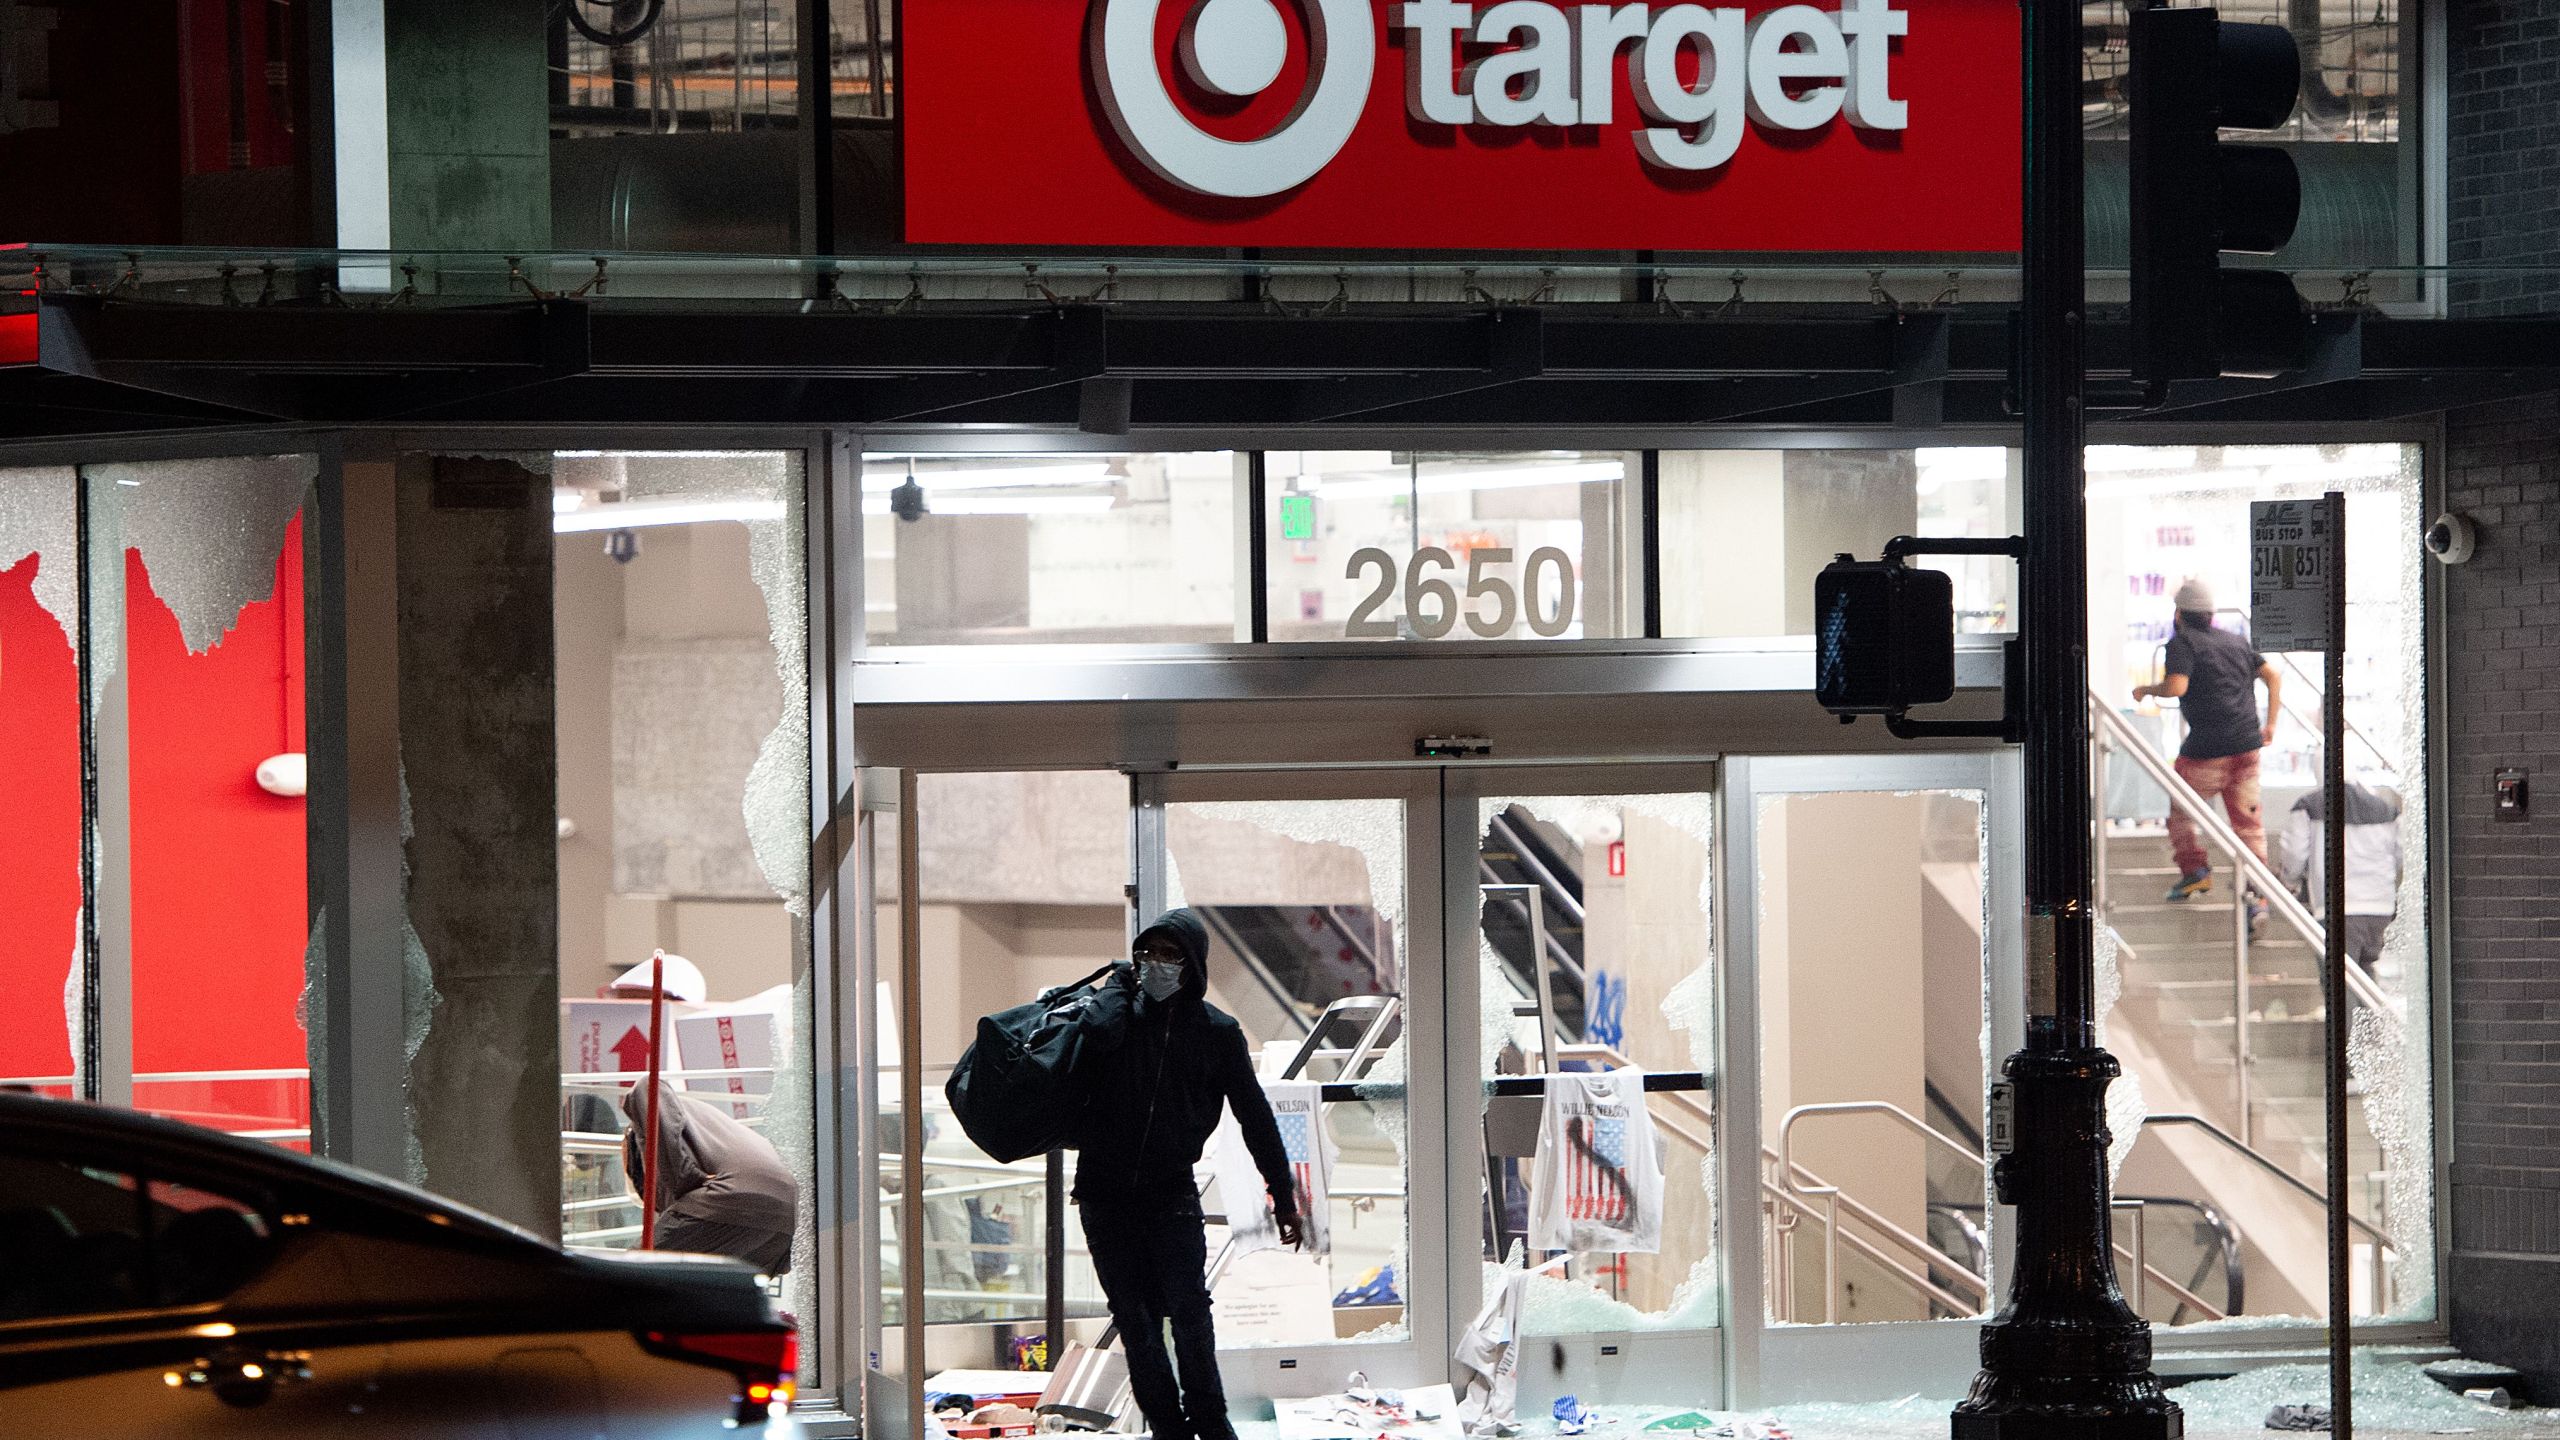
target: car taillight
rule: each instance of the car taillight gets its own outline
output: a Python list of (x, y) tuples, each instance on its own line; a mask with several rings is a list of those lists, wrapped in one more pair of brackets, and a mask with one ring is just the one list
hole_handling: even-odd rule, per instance
[(729, 1371), (740, 1380), (739, 1421), (746, 1422), (786, 1408), (793, 1396), (797, 1357), (797, 1331), (787, 1329), (775, 1331), (694, 1333), (649, 1331), (640, 1336), (646, 1349), (673, 1358)]

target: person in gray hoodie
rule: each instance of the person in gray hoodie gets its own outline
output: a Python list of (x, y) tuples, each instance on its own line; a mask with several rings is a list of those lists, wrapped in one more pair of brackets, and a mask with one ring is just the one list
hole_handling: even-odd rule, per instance
[[(2381, 959), (2387, 929), (2395, 915), (2402, 863), (2399, 824), (2404, 802), (2394, 791), (2351, 783), (2346, 786), (2347, 948), (2350, 958), (2369, 969)], [(2295, 802), (2278, 839), (2275, 867), (2279, 878), (2298, 892), (2325, 924), (2325, 796), (2316, 789)]]
[(770, 1141), (732, 1116), (727, 1105), (696, 1098), (662, 1079), (659, 1090), (657, 1162), (661, 1173), (653, 1188), (646, 1173), (646, 1092), (635, 1084), (624, 1095), (621, 1108), (630, 1123), (625, 1138), (626, 1169), (635, 1190), (656, 1208), (654, 1247), (662, 1250), (725, 1255), (747, 1260), (769, 1275), (782, 1276), (790, 1267), (799, 1185)]

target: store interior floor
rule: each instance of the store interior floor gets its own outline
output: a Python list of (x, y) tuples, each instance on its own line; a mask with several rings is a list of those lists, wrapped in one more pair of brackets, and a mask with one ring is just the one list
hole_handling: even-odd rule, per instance
[[(1598, 1415), (1578, 1433), (1582, 1440), (1900, 1440), (1946, 1440), (1953, 1398), (1913, 1396), (1894, 1401), (1854, 1404), (1801, 1403), (1763, 1412), (1685, 1411), (1672, 1406), (1617, 1407), (1581, 1397)], [(2429, 1376), (2414, 1363), (2358, 1352), (2354, 1433), (2366, 1440), (2411, 1440), (2425, 1436), (2560, 1437), (2560, 1410), (2499, 1409), (2456, 1393)], [(2326, 1366), (2290, 1365), (2259, 1369), (2235, 1377), (2180, 1385), (2172, 1393), (2184, 1411), (2186, 1440), (2249, 1440), (2277, 1433), (2266, 1426), (2271, 1411), (2279, 1405), (2328, 1404)], [(1523, 1415), (1519, 1440), (1546, 1440), (1568, 1433), (1550, 1415)], [(1238, 1424), (1239, 1440), (1280, 1440), (1276, 1423)]]

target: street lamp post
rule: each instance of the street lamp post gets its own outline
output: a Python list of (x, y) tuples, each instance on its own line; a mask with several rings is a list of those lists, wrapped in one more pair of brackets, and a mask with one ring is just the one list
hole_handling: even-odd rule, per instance
[(2126, 1303), (2115, 1276), (2111, 1246), (2105, 1091), (2121, 1068), (2095, 1039), (2093, 895), (2087, 699), (2081, 0), (2024, 0), (2025, 158), (2019, 389), (2024, 425), (2024, 670), (2028, 1036), (2003, 1067), (2014, 1112), (2014, 1147), (1994, 1165), (2000, 1200), (2014, 1207), (2019, 1231), (2007, 1305), (1983, 1327), (1980, 1373), (1951, 1418), (1955, 1440), (2176, 1440), (2183, 1418), (2152, 1373), (2150, 1328)]

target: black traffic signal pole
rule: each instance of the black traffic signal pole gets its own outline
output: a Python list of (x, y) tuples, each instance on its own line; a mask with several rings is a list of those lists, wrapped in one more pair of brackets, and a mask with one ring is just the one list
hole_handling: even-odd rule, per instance
[(2025, 158), (2019, 387), (2024, 414), (2024, 673), (2028, 1031), (2026, 1046), (2003, 1066), (2014, 1114), (2014, 1147), (1994, 1164), (1999, 1199), (2014, 1206), (2019, 1232), (2008, 1303), (1982, 1330), (1982, 1368), (1951, 1420), (1956, 1440), (2069, 1440), (2073, 1437), (2173, 1440), (2183, 1434), (2182, 1416), (2151, 1372), (2150, 1327), (2127, 1306), (2113, 1272), (2104, 1098), (2120, 1066), (2095, 1043), (2094, 938), (2086, 642), (2082, 46), (2081, 0), (2022, 0)]

